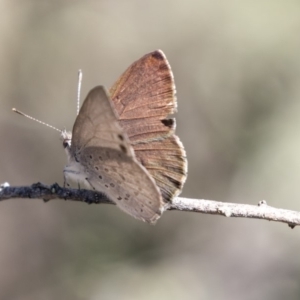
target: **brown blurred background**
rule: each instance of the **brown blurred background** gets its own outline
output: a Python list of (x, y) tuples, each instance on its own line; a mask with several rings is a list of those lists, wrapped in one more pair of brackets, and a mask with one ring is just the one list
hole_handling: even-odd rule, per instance
[[(71, 129), (76, 116), (76, 101), (77, 71), (80, 67), (84, 71), (82, 97), (93, 87), (100, 84), (109, 87), (134, 60), (155, 49), (162, 49), (166, 54), (174, 73), (178, 94), (177, 132), (186, 147), (189, 164), (189, 174), (182, 195), (186, 197), (255, 204), (264, 199), (273, 206), (300, 211), (300, 2), (291, 0), (255, 1), (216, 1), (202, 0), (170, 1), (108, 0), (96, 1), (0, 0), (0, 7), (0, 182), (8, 181), (12, 185), (26, 185), (39, 181), (50, 184), (55, 182), (62, 183), (62, 172), (66, 159), (58, 133), (12, 113), (10, 108), (15, 107), (58, 127)], [(135, 220), (113, 206), (93, 205), (60, 201), (52, 201), (46, 204), (38, 200), (9, 200), (0, 204), (0, 299), (44, 300), (57, 299), (74, 300), (117, 299), (244, 299), (300, 299), (300, 228), (292, 230), (283, 224), (247, 219), (230, 219), (214, 216), (180, 212), (167, 212), (154, 227)]]

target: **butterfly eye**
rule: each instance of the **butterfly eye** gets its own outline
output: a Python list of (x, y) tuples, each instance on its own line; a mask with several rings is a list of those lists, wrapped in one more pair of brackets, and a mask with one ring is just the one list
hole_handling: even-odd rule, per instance
[(63, 147), (66, 148), (71, 146), (71, 141), (67, 139), (66, 138), (63, 142)]

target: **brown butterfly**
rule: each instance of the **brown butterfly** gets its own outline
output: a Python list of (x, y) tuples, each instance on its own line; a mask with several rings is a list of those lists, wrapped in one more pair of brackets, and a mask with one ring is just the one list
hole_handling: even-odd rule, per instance
[(187, 173), (187, 162), (183, 145), (175, 134), (175, 119), (168, 119), (168, 115), (173, 114), (177, 107), (174, 81), (171, 69), (165, 56), (160, 49), (144, 56), (130, 66), (110, 90), (110, 96), (102, 86), (96, 87), (89, 92), (78, 114), (73, 127), (72, 134), (35, 119), (16, 110), (15, 111), (61, 132), (63, 143), (68, 159), (68, 163), (64, 169), (65, 182), (68, 186), (69, 179), (79, 183), (83, 183), (86, 187), (103, 192), (123, 210), (137, 219), (153, 223), (160, 217), (166, 206), (171, 200), (181, 192)]
[(162, 51), (158, 50), (144, 56), (129, 67), (110, 90), (110, 99), (103, 87), (96, 87), (89, 92), (79, 112), (73, 128), (72, 137), (66, 133), (62, 134), (69, 161), (64, 170), (65, 178), (86, 183), (95, 190), (103, 192), (123, 210), (134, 217), (153, 224), (160, 216), (168, 202), (179, 194), (186, 178), (187, 168), (187, 163), (183, 146), (179, 139), (175, 134), (175, 119), (168, 119), (168, 115), (173, 114), (177, 107), (173, 75), (167, 60)]

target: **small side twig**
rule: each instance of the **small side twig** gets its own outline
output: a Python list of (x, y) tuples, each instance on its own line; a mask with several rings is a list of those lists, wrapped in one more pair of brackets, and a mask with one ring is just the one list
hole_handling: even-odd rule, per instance
[[(167, 208), (167, 210), (175, 210), (219, 215), (227, 217), (231, 217), (252, 218), (280, 222), (288, 224), (290, 228), (300, 225), (300, 212), (276, 208), (267, 205), (264, 200), (259, 202), (258, 205), (254, 205), (220, 202), (211, 200), (197, 199), (193, 199), (178, 197), (177, 196)], [(90, 204), (94, 203), (115, 204), (103, 193), (82, 189), (73, 189), (60, 187), (57, 183), (50, 186), (41, 183), (37, 183), (30, 186), (13, 187), (6, 185), (2, 185), (0, 188), (0, 201), (16, 198), (43, 199), (46, 202), (56, 199), (79, 201)]]

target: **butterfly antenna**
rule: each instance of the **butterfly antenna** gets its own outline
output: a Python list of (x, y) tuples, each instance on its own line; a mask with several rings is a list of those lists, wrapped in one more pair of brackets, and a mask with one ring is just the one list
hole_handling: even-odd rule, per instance
[(63, 131), (51, 125), (41, 121), (30, 116), (14, 108), (12, 108), (12, 112), (13, 111), (27, 118), (37, 122), (53, 129), (60, 132), (60, 133)]
[(79, 114), (80, 102), (81, 84), (82, 86), (82, 70), (79, 69), (78, 74), (78, 80), (77, 95), (77, 115)]

